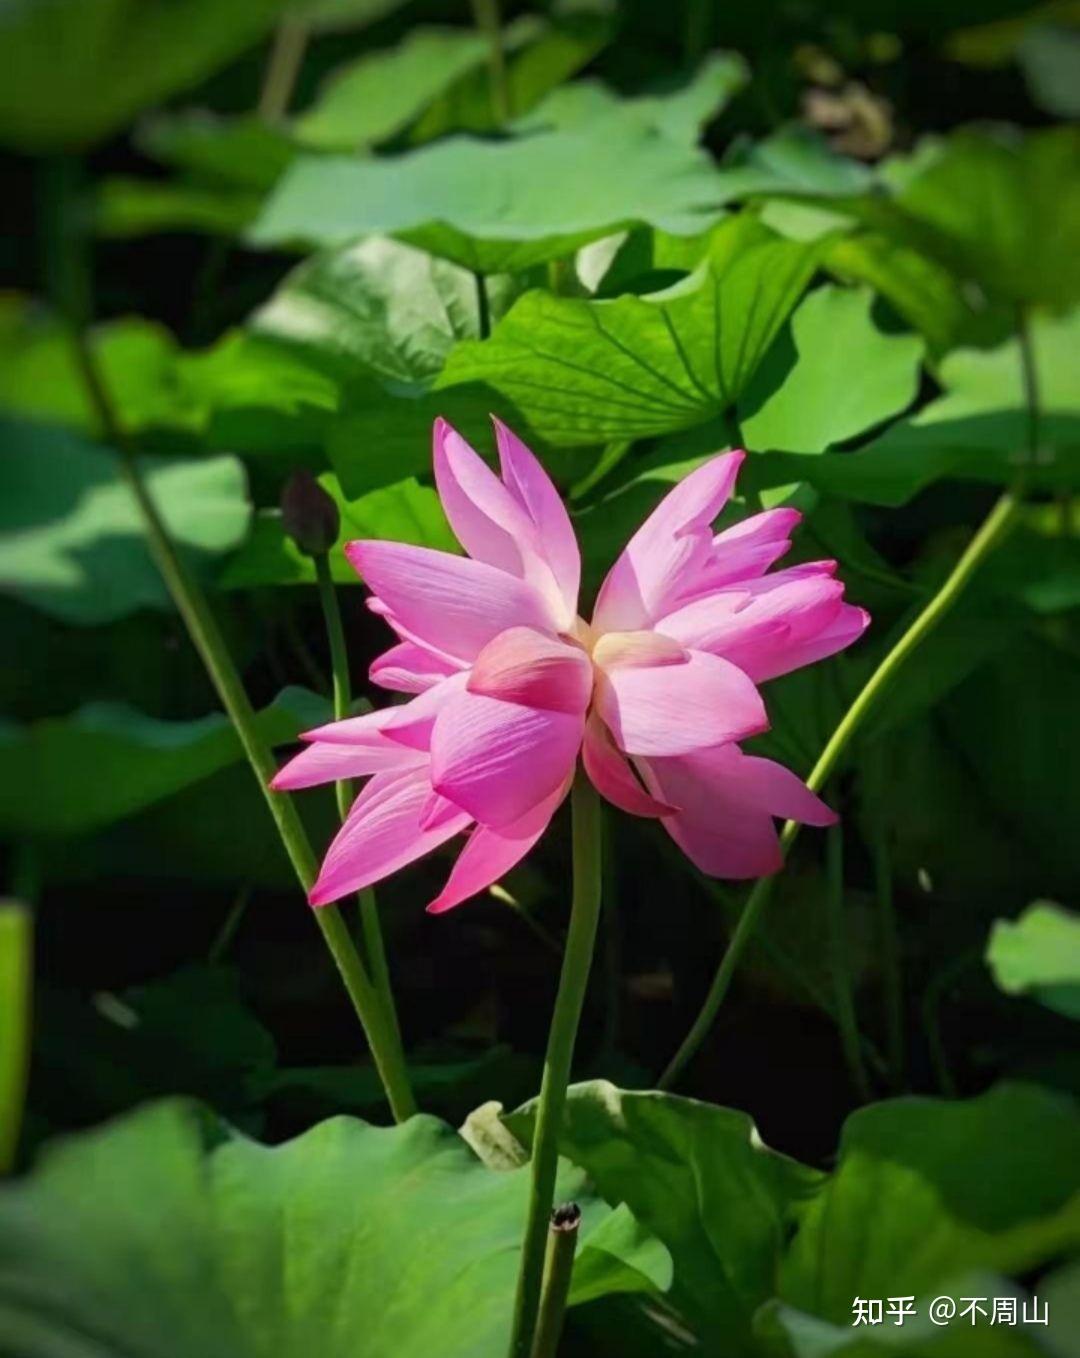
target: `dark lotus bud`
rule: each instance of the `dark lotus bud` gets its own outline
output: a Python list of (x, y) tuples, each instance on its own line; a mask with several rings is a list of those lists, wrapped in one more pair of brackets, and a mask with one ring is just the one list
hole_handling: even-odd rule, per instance
[(317, 556), (327, 553), (337, 541), (340, 525), (339, 511), (333, 499), (319, 484), (310, 470), (301, 467), (291, 475), (283, 490), (281, 504), (283, 527), (301, 551), (308, 555)]

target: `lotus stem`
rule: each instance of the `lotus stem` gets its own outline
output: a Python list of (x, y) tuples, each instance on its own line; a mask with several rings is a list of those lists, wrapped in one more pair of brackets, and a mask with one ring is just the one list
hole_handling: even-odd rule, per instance
[(511, 101), (498, 0), (471, 0), (476, 25), (488, 42), (488, 58), (491, 86), (492, 113), (496, 123), (502, 125), (509, 121), (511, 114)]
[(14, 1165), (19, 1138), (29, 1067), (31, 1012), (33, 925), (30, 911), (19, 900), (0, 900), (0, 1176), (9, 1173)]
[[(1027, 470), (1037, 457), (1040, 432), (1039, 396), (1035, 358), (1027, 313), (1020, 311), (1018, 333), (1027, 414), (1027, 458), (1010, 487), (1002, 493), (940, 587), (910, 623), (874, 671), (833, 732), (806, 782), (811, 791), (820, 791), (832, 775), (851, 742), (883, 698), (902, 666), (955, 606), (981, 565), (1013, 528), (1023, 505)], [(776, 875), (760, 879), (753, 887), (693, 1026), (660, 1078), (659, 1088), (670, 1088), (697, 1051), (711, 1027), (729, 987), (732, 976), (770, 897)], [(797, 822), (786, 822), (780, 838), (781, 852), (785, 859), (801, 828)]]
[(556, 1358), (565, 1317), (566, 1305), (571, 1283), (576, 1248), (582, 1212), (576, 1203), (567, 1203), (555, 1209), (550, 1217), (541, 1301), (531, 1358)]
[[(350, 714), (351, 688), (345, 636), (337, 593), (331, 576), (328, 554), (319, 552), (314, 558), (319, 596), (325, 622), (331, 661), (333, 703), (335, 720), (342, 720)], [(398, 1047), (399, 1064), (404, 1068), (405, 1060), (401, 1046), (400, 1029), (374, 889), (367, 887), (358, 893), (362, 929), (368, 966)], [(340, 817), (344, 821), (351, 806), (353, 789), (351, 782), (342, 779), (335, 786)]]
[(310, 35), (308, 24), (302, 20), (286, 19), (276, 29), (257, 106), (258, 116), (267, 122), (279, 122), (288, 112)]
[(602, 827), (600, 799), (585, 776), (579, 772), (572, 791), (573, 895), (570, 922), (550, 1031), (532, 1145), (530, 1191), (514, 1308), (510, 1358), (531, 1358), (540, 1305), (546, 1241), (556, 1182), (559, 1136), (576, 1037), (590, 971), (600, 910), (602, 866)]
[[(88, 395), (106, 439), (117, 452), (120, 471), (137, 504), (143, 521), (150, 551), (231, 722), (266, 801), (284, 847), (302, 888), (308, 893), (317, 876), (317, 860), (292, 798), (268, 788), (277, 768), (274, 757), (259, 733), (253, 708), (204, 593), (178, 553), (137, 466), (125, 431), (117, 415), (82, 326), (71, 327), (75, 357)], [(336, 907), (324, 906), (312, 911), (363, 1027), (394, 1118), (401, 1122), (416, 1110), (405, 1068), (376, 988)]]

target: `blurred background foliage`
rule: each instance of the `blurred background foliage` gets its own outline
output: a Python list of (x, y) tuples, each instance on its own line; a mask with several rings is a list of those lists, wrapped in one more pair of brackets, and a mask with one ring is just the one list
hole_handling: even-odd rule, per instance
[[(159, 580), (69, 337), (80, 326), (176, 543), (207, 588), (271, 743), (284, 747), (328, 712), (328, 661), (311, 564), (284, 535), (277, 502), (290, 472), (308, 467), (341, 508), (342, 538), (386, 537), (455, 550), (429, 477), (431, 420), (442, 413), (489, 455), (492, 410), (534, 445), (569, 499), (593, 590), (626, 536), (671, 484), (709, 453), (738, 444), (751, 450), (734, 517), (762, 504), (803, 509), (795, 559), (832, 557), (874, 626), (854, 652), (768, 686), (773, 729), (758, 744), (805, 775), (860, 684), (949, 570), (1001, 488), (1028, 467), (1023, 521), (902, 676), (827, 795), (843, 814), (843, 880), (828, 877), (820, 839), (801, 842), (718, 1023), (682, 1084), (705, 1104), (584, 1085), (572, 1102), (565, 1151), (607, 1237), (582, 1256), (567, 1353), (875, 1354), (877, 1339), (851, 1339), (851, 1297), (1018, 1284), (1076, 1316), (1080, 1173), (1077, 1046), (1080, 777), (1080, 365), (1080, 8), (1070, 0), (841, 0), (774, 4), (576, 0), (494, 6), (441, 0), (1, 0), (0, 133), (5, 181), (0, 300), (0, 827), (7, 894), (31, 909), (0, 912), (0, 1116), (14, 1129), (26, 1026), (34, 1042), (17, 1165), (27, 1167), (41, 1143), (166, 1095), (186, 1095), (60, 1150), (0, 1207), (0, 1317), (21, 1325), (13, 1354), (70, 1354), (46, 1321), (49, 1275), (72, 1279), (64, 1323), (133, 1354), (345, 1351), (351, 1323), (371, 1325), (368, 1352), (497, 1353), (522, 1193), (468, 1159), (450, 1132), (425, 1121), (379, 1140), (334, 1112), (385, 1122), (382, 1097), (237, 743)], [(437, 921), (419, 908), (446, 867), (440, 855), (379, 888), (401, 1016), (421, 1107), (457, 1123), (488, 1099), (512, 1108), (535, 1094), (565, 915), (568, 845), (562, 824), (498, 890)], [(608, 817), (605, 923), (576, 1070), (648, 1089), (695, 1015), (744, 893), (697, 877), (650, 825)], [(406, 1270), (395, 1311), (377, 1274), (339, 1301), (313, 1275), (296, 1293), (303, 1324), (272, 1318), (275, 1193), (311, 1193), (304, 1249), (333, 1233), (342, 1183), (352, 1185), (360, 1271), (418, 1248), (379, 1193), (410, 1163), (431, 1275)], [(872, 1094), (979, 1096), (961, 1104), (885, 1101), (843, 1119), (863, 1101), (842, 1056), (835, 1018), (850, 976)], [(340, 552), (334, 557), (357, 691), (384, 638)], [(912, 1353), (1019, 1357), (1044, 1350), (1027, 1336), (911, 1333)], [(438, 1281), (463, 1253), (440, 1188), (457, 1173), (462, 1203), (485, 1224), (467, 1244), (476, 1275), (464, 1293)], [(144, 1203), (165, 1190), (171, 1240), (121, 1277), (155, 1223)], [(332, 833), (332, 798), (310, 792), (301, 806), (317, 845)], [(742, 1116), (708, 1104), (747, 1110), (780, 1156), (755, 1153)], [(1037, 420), (1025, 399), (1021, 334), (1035, 357)], [(304, 1132), (278, 1162), (231, 1129), (275, 1143)], [(860, 1257), (870, 1216), (878, 1253)], [(634, 1214), (606, 1225), (604, 1201)], [(845, 933), (828, 922), (839, 889)], [(527, 1107), (510, 1125), (527, 1142)]]

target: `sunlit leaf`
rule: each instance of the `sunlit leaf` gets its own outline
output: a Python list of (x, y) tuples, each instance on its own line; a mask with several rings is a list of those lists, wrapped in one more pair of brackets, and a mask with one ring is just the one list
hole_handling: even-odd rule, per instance
[(488, 341), (461, 344), (453, 351), (437, 386), (483, 381), (515, 402), (535, 429), (556, 444), (639, 438), (705, 422), (737, 401), (808, 281), (819, 259), (819, 246), (784, 241), (746, 216), (724, 223), (714, 232), (706, 258), (689, 278), (665, 292), (645, 297), (625, 296), (613, 301), (586, 301), (530, 292), (517, 302)]
[(488, 48), (484, 36), (476, 29), (419, 27), (411, 30), (396, 49), (368, 53), (333, 73), (319, 93), (318, 99), (293, 122), (293, 134), (302, 145), (317, 150), (351, 150), (380, 143), (406, 127), (430, 102), (467, 71), (483, 62)]
[[(130, 433), (156, 427), (177, 428), (195, 432), (206, 431), (213, 421), (243, 410), (262, 409), (284, 416), (335, 409), (338, 401), (338, 383), (301, 358), (243, 331), (226, 332), (211, 348), (185, 353), (163, 325), (130, 316), (91, 329), (88, 339), (120, 423)], [(0, 309), (0, 407), (17, 414), (59, 422), (97, 435), (98, 418), (89, 400), (69, 337), (53, 316), (14, 298)]]
[[(140, 512), (117, 467), (115, 455), (57, 427), (3, 420), (0, 429), (0, 589), (64, 620), (82, 624), (102, 623), (144, 606), (167, 607), (168, 595), (148, 552)], [(233, 457), (225, 455), (194, 460), (147, 458), (143, 465), (144, 477), (170, 531), (193, 568), (205, 574), (219, 556), (238, 545), (248, 531), (250, 512), (243, 466)]]
[(832, 151), (824, 139), (802, 124), (792, 124), (759, 141), (739, 141), (731, 148), (721, 163), (726, 195), (732, 200), (767, 194), (778, 195), (840, 197), (856, 194), (866, 189), (872, 181), (871, 171), (859, 162)]
[(370, 234), (391, 234), (482, 273), (514, 272), (569, 253), (586, 242), (633, 223), (655, 224), (677, 232), (692, 232), (710, 224), (709, 208), (717, 199), (716, 170), (706, 153), (658, 135), (647, 128), (619, 121), (492, 142), (456, 137), (397, 156), (370, 159), (333, 155), (300, 157), (281, 179), (249, 234), (255, 245), (336, 247)]
[[(571, 1088), (560, 1134), (560, 1152), (585, 1169), (601, 1193), (611, 1202), (625, 1202), (639, 1221), (669, 1248), (675, 1268), (671, 1299), (701, 1331), (710, 1345), (721, 1342), (734, 1353), (746, 1352), (753, 1313), (771, 1293), (788, 1228), (821, 1184), (820, 1174), (766, 1148), (747, 1114), (661, 1093), (621, 1091), (601, 1080)], [(531, 1103), (508, 1118), (511, 1131), (527, 1143), (531, 1138), (536, 1109)]]
[(1074, 1018), (1080, 1018), (1080, 916), (1048, 901), (1032, 903), (1015, 921), (1001, 919), (995, 922), (986, 948), (986, 960), (999, 987), (1010, 994), (1030, 994), (1048, 1007)]
[[(595, 10), (554, 9), (544, 20), (527, 13), (504, 27), (505, 80), (510, 113), (519, 121), (545, 95), (585, 65), (607, 42), (613, 30), (613, 15), (600, 6)], [(409, 131), (408, 139), (416, 144), (453, 131), (492, 132), (499, 128), (498, 110), (493, 99), (490, 63), (485, 62), (464, 74), (426, 109)]]
[(566, 85), (550, 94), (530, 115), (518, 119), (517, 126), (525, 130), (560, 129), (567, 130), (591, 127), (599, 122), (612, 129), (617, 125), (636, 126), (688, 145), (695, 143), (709, 120), (715, 117), (748, 80), (747, 64), (736, 53), (713, 53), (682, 88), (662, 94), (621, 98), (599, 81), (586, 79)]
[[(339, 1116), (282, 1145), (268, 1148), (240, 1136), (191, 1105), (174, 1102), (156, 1105), (51, 1150), (34, 1177), (0, 1195), (0, 1318), (6, 1338), (21, 1353), (59, 1353), (73, 1335), (92, 1334), (96, 1346), (156, 1358), (178, 1355), (354, 1355), (359, 1334), (369, 1358), (423, 1358), (435, 1351), (450, 1358), (497, 1354), (507, 1343), (529, 1171), (496, 1173), (483, 1166), (451, 1128), (426, 1115), (397, 1128), (378, 1128)], [(605, 1272), (614, 1286), (655, 1288), (668, 1262), (655, 1240), (606, 1224), (613, 1214), (585, 1192), (580, 1172), (567, 1169), (560, 1177), (560, 1192), (580, 1198), (585, 1217), (578, 1255), (592, 1294), (604, 1291)]]
[(819, 451), (857, 435), (899, 413), (912, 402), (918, 390), (922, 344), (918, 338), (904, 334), (885, 334), (875, 325), (871, 314), (873, 299), (870, 291), (825, 287), (810, 293), (793, 315), (791, 325), (795, 361), (778, 382), (774, 369), (783, 363), (765, 362), (745, 400), (750, 413), (739, 415), (744, 440), (751, 449)]
[[(455, 341), (479, 335), (477, 284), (471, 272), (391, 239), (375, 237), (341, 250), (316, 256), (290, 273), (270, 299), (255, 312), (248, 325), (255, 333), (286, 344), (345, 381), (355, 377), (358, 366), (392, 382), (423, 385), (439, 373)], [(488, 281), (488, 296), (497, 316), (503, 309), (508, 280), (493, 279)]]

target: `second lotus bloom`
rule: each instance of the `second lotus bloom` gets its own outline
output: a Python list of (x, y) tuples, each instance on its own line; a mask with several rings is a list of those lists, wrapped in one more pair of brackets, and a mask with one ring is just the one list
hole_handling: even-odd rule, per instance
[(815, 562), (766, 573), (786, 551), (800, 514), (788, 509), (765, 510), (716, 535), (711, 526), (729, 498), (744, 454), (733, 451), (713, 458), (676, 485), (631, 539), (602, 584), (590, 623), (578, 616), (580, 556), (567, 510), (537, 459), (509, 429), (495, 421), (502, 479), (441, 419), (434, 429), (434, 474), (442, 505), (467, 557), (383, 541), (349, 542), (345, 554), (372, 591), (369, 603), (400, 639), (371, 666), (372, 682), (414, 696), (409, 702), (319, 728), (273, 781), (278, 790), (371, 776), (328, 851), (309, 900), (319, 906), (371, 885), (465, 830), (470, 835), (431, 911), (445, 911), (493, 883), (531, 850), (567, 794), (580, 753), (587, 775), (604, 798), (633, 815), (656, 817), (701, 871), (718, 877), (747, 878), (773, 873), (781, 863), (775, 817), (827, 825), (835, 816), (793, 773), (773, 761), (744, 754), (736, 742), (768, 728), (758, 684), (841, 650), (863, 633), (868, 615), (844, 601), (833, 561)]

